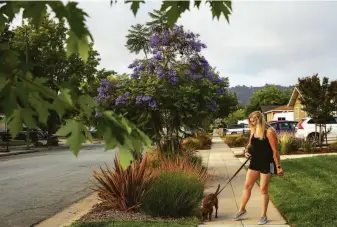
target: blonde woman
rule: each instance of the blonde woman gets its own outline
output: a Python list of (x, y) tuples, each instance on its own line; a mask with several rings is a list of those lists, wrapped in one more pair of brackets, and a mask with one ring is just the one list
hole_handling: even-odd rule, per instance
[(257, 110), (249, 115), (249, 125), (251, 132), (249, 143), (247, 148), (251, 148), (251, 154), (244, 152), (247, 158), (251, 156), (249, 168), (247, 172), (245, 185), (241, 201), (241, 205), (238, 213), (234, 216), (233, 220), (239, 220), (247, 213), (246, 209), (246, 205), (250, 197), (252, 188), (259, 176), (260, 178), (260, 190), (262, 198), (262, 213), (258, 224), (262, 225), (268, 223), (267, 214), (267, 210), (269, 201), (268, 186), (272, 174), (283, 175), (282, 169), (280, 165), (280, 156), (277, 147), (277, 135), (274, 128), (267, 124), (262, 113)]

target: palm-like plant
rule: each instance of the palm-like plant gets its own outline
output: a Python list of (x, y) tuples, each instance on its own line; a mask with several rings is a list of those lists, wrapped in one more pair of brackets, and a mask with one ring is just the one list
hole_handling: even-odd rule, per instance
[(168, 22), (167, 16), (167, 12), (166, 11), (154, 10), (152, 14), (152, 12), (149, 13), (149, 15), (152, 19), (152, 21), (146, 23), (146, 24), (150, 29), (151, 31), (155, 31), (159, 32), (163, 29), (169, 27)]
[(146, 56), (150, 49), (148, 44), (150, 35), (149, 33), (149, 29), (147, 26), (139, 24), (131, 25), (131, 29), (129, 29), (129, 34), (125, 37), (127, 38), (127, 42), (126, 46), (131, 53), (134, 53), (139, 54), (140, 51), (143, 51)]

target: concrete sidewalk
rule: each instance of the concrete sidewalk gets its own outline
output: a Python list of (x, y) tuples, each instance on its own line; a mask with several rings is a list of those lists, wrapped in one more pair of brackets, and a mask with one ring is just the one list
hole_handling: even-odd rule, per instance
[[(256, 226), (261, 214), (261, 200), (259, 188), (257, 184), (253, 188), (251, 196), (246, 208), (247, 212), (246, 216), (240, 221), (232, 221), (231, 219), (239, 209), (242, 193), (244, 186), (246, 174), (246, 170), (242, 169), (232, 181), (221, 193), (218, 197), (219, 203), (218, 218), (214, 219), (214, 211), (211, 223), (206, 220), (204, 224), (199, 226), (215, 227), (238, 226), (251, 227)], [(213, 179), (209, 180), (206, 188), (205, 193), (214, 193), (219, 183), (223, 187), (227, 182), (239, 168), (243, 164), (234, 155), (230, 148), (225, 144), (221, 138), (214, 135), (212, 140), (213, 144), (211, 150), (199, 151), (199, 155), (202, 156), (204, 162), (209, 168), (211, 173), (215, 176)], [(286, 222), (272, 203), (270, 201), (267, 214), (269, 221), (265, 226), (282, 227), (288, 226)]]

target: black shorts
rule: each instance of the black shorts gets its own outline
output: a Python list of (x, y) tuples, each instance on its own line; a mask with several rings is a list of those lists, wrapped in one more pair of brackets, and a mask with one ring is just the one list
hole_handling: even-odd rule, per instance
[(266, 174), (270, 173), (273, 174), (277, 174), (277, 171), (275, 162), (259, 162), (253, 161), (251, 160), (250, 162), (249, 169), (261, 172), (261, 173)]

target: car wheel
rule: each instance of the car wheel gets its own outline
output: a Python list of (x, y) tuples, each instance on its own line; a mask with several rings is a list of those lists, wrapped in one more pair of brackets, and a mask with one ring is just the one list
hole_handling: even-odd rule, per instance
[(230, 134), (237, 134), (237, 132), (233, 132)]

